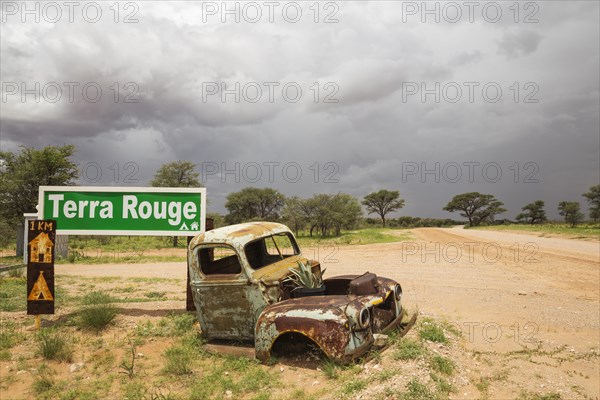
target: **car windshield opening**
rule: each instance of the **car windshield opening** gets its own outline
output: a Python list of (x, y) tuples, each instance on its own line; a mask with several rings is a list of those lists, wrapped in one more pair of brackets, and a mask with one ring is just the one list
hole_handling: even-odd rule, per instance
[(251, 267), (256, 270), (264, 267), (286, 258), (298, 255), (300, 253), (297, 245), (292, 235), (288, 233), (283, 233), (265, 237), (248, 243), (245, 247), (245, 253)]

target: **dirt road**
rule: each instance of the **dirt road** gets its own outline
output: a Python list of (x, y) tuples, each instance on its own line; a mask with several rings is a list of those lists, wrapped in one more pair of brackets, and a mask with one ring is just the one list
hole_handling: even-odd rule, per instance
[[(565, 398), (598, 398), (600, 394), (600, 369), (597, 356), (584, 363), (581, 355), (592, 350), (597, 355), (600, 344), (600, 243), (501, 232), (454, 229), (421, 228), (413, 230), (415, 241), (342, 248), (336, 255), (337, 262), (324, 262), (329, 274), (358, 273), (367, 270), (396, 279), (403, 284), (406, 306), (419, 309), (422, 314), (444, 318), (462, 332), (464, 348), (473, 355), (486, 354), (488, 367), (482, 365), (475, 368), (479, 376), (505, 376), (507, 381), (495, 388), (492, 398), (514, 398), (516, 388), (536, 392), (552, 387)], [(465, 355), (460, 364), (474, 366), (474, 360)], [(512, 358), (515, 354), (526, 355), (523, 359)], [(572, 362), (564, 362), (570, 355), (576, 359)]]
[[(530, 332), (515, 332), (517, 323), (520, 331), (527, 324), (537, 330), (535, 337), (557, 343), (569, 343), (577, 347), (598, 346), (599, 338), (600, 246), (599, 242), (587, 242), (499, 232), (452, 229), (421, 228), (413, 230), (416, 240), (409, 242), (357, 246), (341, 248), (333, 257), (339, 262), (324, 262), (328, 274), (357, 273), (368, 270), (396, 279), (403, 284), (406, 304), (423, 312), (445, 317), (460, 324), (462, 329), (468, 331), (469, 324), (499, 324), (506, 334), (526, 334)], [(497, 349), (504, 344), (510, 348), (517, 344), (512, 340), (500, 340), (491, 347)], [(482, 341), (484, 347), (489, 347), (489, 341)], [(480, 334), (473, 339), (482, 339)]]

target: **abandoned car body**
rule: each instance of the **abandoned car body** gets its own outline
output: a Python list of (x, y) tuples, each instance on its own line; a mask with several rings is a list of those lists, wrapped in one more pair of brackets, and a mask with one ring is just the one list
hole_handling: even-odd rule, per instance
[(285, 225), (267, 222), (253, 222), (220, 228), (197, 235), (191, 242), (188, 249), (188, 261), (191, 288), (202, 333), (205, 338), (254, 341), (256, 357), (264, 362), (270, 358), (273, 347), (300, 339), (315, 343), (328, 357), (341, 362), (347, 362), (364, 354), (372, 346), (375, 333), (385, 333), (399, 326), (403, 315), (401, 303), (402, 289), (398, 282), (371, 274), (338, 276), (324, 280), (325, 295), (296, 298), (294, 285), (290, 279), (291, 268), (297, 269), (299, 262), (308, 264), (319, 278), (322, 273), (320, 263), (304, 258), (292, 233)]

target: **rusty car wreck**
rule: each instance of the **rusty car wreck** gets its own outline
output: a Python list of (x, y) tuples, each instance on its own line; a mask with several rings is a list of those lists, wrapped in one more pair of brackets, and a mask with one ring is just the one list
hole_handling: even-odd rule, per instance
[(304, 258), (290, 229), (282, 224), (267, 222), (253, 222), (224, 227), (199, 234), (190, 243), (188, 250), (188, 261), (191, 288), (202, 334), (208, 340), (222, 339), (254, 342), (256, 357), (264, 363), (269, 359), (275, 346), (302, 340), (315, 344), (328, 357), (339, 362), (348, 362), (365, 354), (373, 345), (375, 336), (384, 334), (399, 326), (404, 312), (401, 305), (402, 289), (398, 282), (372, 274), (336, 276), (324, 280), (325, 287), (323, 295), (296, 298), (293, 285), (289, 277), (300, 262), (312, 267), (312, 272), (320, 278), (322, 274), (320, 263)]

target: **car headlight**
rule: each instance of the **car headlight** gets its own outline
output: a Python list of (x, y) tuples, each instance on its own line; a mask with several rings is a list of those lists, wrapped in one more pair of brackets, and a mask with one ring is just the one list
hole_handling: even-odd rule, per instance
[(400, 285), (398, 284), (397, 283), (394, 287), (394, 293), (395, 299), (399, 301), (401, 299), (402, 295), (402, 289)]
[(363, 308), (362, 308), (359, 314), (358, 323), (359, 327), (363, 329), (369, 327), (370, 323), (370, 313), (367, 307)]

